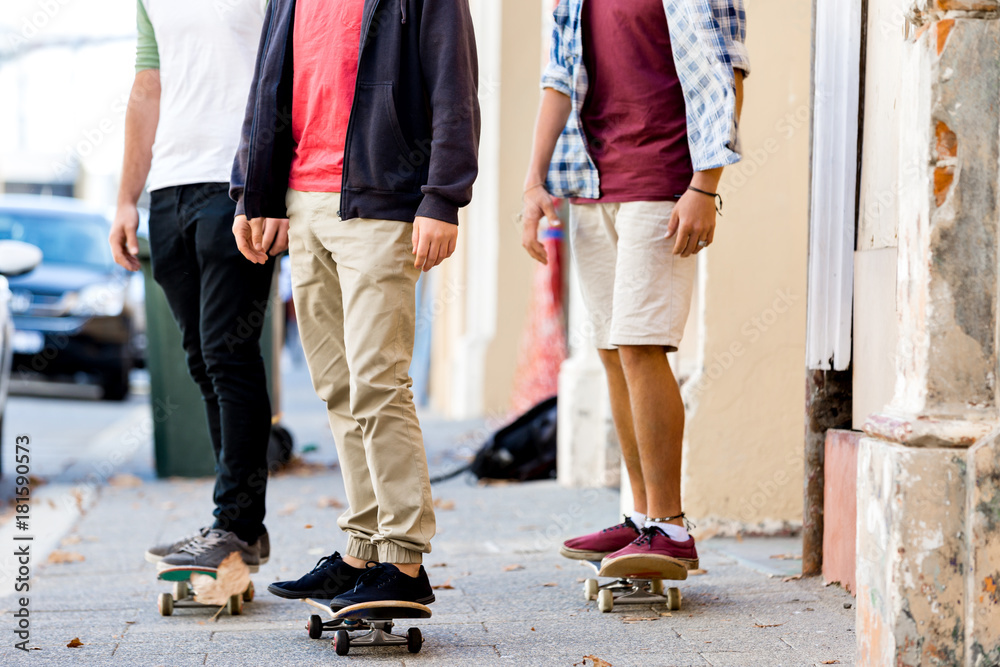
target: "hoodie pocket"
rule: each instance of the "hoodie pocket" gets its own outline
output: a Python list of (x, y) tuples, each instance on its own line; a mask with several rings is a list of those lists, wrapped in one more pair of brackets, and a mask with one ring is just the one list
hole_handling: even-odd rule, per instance
[(411, 192), (418, 189), (422, 166), (427, 159), (410, 148), (400, 126), (393, 99), (392, 82), (381, 82), (371, 83), (359, 82), (357, 94), (354, 103), (353, 129), (349, 151), (349, 163), (348, 186), (353, 188), (394, 192)]

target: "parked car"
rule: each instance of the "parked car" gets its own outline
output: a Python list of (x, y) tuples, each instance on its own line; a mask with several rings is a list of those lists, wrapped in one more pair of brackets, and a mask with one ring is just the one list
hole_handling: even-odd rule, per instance
[(44, 258), (32, 273), (9, 279), (15, 330), (13, 339), (15, 375), (79, 378), (81, 374), (96, 380), (103, 387), (105, 399), (122, 400), (129, 394), (129, 371), (133, 367), (134, 307), (129, 298), (132, 275), (114, 263), (107, 240), (111, 222), (102, 212), (74, 199), (23, 195), (0, 196), (0, 238), (27, 242), (41, 249)]
[(10, 309), (11, 294), (9, 287), (8, 278), (22, 275), (31, 271), (39, 264), (42, 258), (42, 252), (36, 247), (19, 241), (0, 241), (0, 442), (2, 442), (3, 419), (5, 412), (10, 383), (11, 371), (13, 359), (13, 339), (15, 330)]

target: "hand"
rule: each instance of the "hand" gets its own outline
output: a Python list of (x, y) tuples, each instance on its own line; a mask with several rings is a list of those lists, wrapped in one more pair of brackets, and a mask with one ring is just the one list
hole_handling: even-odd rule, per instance
[(238, 248), (245, 258), (255, 263), (264, 264), (268, 260), (268, 256), (263, 247), (263, 230), (265, 219), (261, 218), (248, 219), (245, 215), (239, 215), (234, 219), (233, 232)]
[(109, 240), (114, 260), (117, 264), (130, 271), (138, 271), (141, 266), (137, 256), (138, 252), (137, 231), (139, 220), (138, 210), (135, 204), (120, 204), (117, 209), (110, 233)]
[[(716, 210), (714, 198), (688, 189), (675, 206), (668, 224), (666, 239), (676, 236), (673, 254), (685, 257), (696, 254), (712, 243), (716, 224)], [(698, 241), (704, 241), (705, 245), (699, 246)]]
[(546, 217), (551, 227), (560, 227), (561, 223), (553, 205), (551, 196), (541, 184), (527, 190), (523, 195), (522, 230), (522, 245), (531, 257), (547, 266), (547, 252), (543, 244), (538, 241), (538, 229), (541, 218)]
[(262, 243), (262, 249), (267, 249), (269, 256), (275, 256), (283, 252), (288, 249), (288, 231), (289, 219), (266, 218), (264, 224)]
[(436, 266), (452, 255), (457, 245), (458, 226), (453, 224), (427, 217), (419, 216), (414, 220), (412, 237), (413, 253), (416, 257), (414, 266), (421, 269), (425, 272)]

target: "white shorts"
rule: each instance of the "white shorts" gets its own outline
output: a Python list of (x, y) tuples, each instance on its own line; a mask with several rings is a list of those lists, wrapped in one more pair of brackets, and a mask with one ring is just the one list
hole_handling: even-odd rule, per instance
[(622, 345), (660, 345), (673, 352), (679, 345), (690, 309), (696, 269), (696, 256), (683, 257), (673, 254), (674, 238), (666, 239), (667, 228), (675, 202), (670, 201), (644, 202), (570, 204), (570, 244), (580, 280), (584, 301), (588, 309), (595, 343), (599, 349), (613, 349)]

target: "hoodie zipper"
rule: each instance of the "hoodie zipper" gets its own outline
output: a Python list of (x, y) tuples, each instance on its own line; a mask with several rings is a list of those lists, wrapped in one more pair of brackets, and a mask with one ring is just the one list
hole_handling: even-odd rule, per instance
[(356, 78), (351, 110), (345, 137), (345, 145), (343, 163), (340, 203), (340, 208), (337, 212), (338, 218), (343, 219), (342, 211), (346, 208), (345, 199), (348, 195), (346, 184), (349, 168), (349, 154), (348, 149), (354, 131), (355, 107), (354, 101), (357, 97), (359, 85), (361, 61), (364, 52), (371, 23), (377, 10), (381, 0), (374, 0), (371, 11), (367, 16), (363, 17), (363, 22), (361, 34), (360, 49), (358, 59), (358, 72)]

